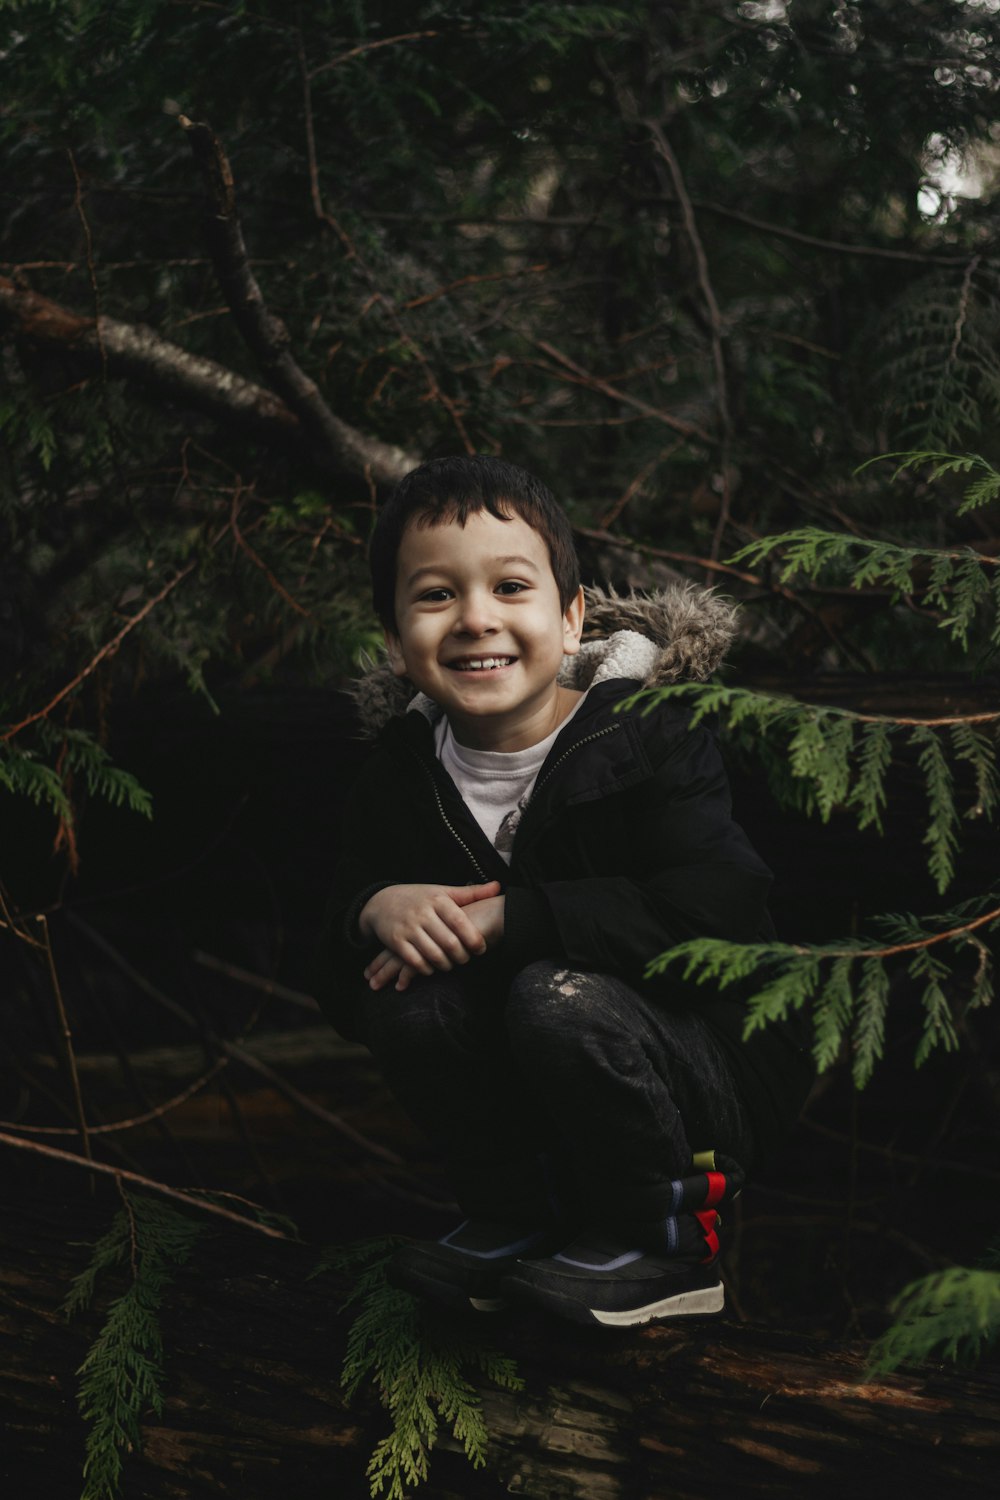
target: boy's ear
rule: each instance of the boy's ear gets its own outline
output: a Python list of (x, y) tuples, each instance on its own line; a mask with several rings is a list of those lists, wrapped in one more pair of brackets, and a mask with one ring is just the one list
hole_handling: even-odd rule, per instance
[(578, 654), (584, 621), (585, 607), (584, 593), (582, 585), (564, 612), (564, 629), (563, 646), (564, 654)]
[(383, 631), (383, 637), (390, 666), (395, 676), (400, 677), (406, 675), (406, 668), (399, 640), (397, 636), (386, 628)]

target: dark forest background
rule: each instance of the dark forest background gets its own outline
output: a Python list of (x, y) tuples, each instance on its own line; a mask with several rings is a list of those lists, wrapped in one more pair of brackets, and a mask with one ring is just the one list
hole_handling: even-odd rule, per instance
[[(783, 1001), (815, 1006), (822, 1073), (796, 1138), (741, 1199), (726, 1265), (735, 1317), (825, 1340), (878, 1336), (902, 1287), (950, 1268), (986, 1266), (996, 1231), (1000, 1089), (990, 979), (998, 858), (994, 831), (1000, 382), (1000, 1), (548, 4), (211, 3), (207, 0), (33, 3), (0, 4), (0, 423), (0, 975), (0, 1149), (22, 1246), (96, 1238), (122, 1206), (114, 1181), (43, 1153), (54, 1148), (181, 1189), (225, 1193), (290, 1216), (308, 1243), (444, 1230), (450, 1221), (439, 1169), (360, 1054), (323, 1025), (308, 995), (309, 968), (351, 774), (362, 755), (345, 686), (380, 640), (368, 600), (364, 545), (380, 500), (415, 461), (456, 451), (499, 453), (541, 474), (569, 509), (587, 579), (626, 589), (689, 579), (739, 599), (742, 634), (720, 683), (747, 696), (716, 701), (740, 818), (776, 874), (774, 918), (789, 945), (877, 944), (885, 980), (809, 991), (789, 958)], [(968, 1349), (1000, 1326), (997, 1277), (977, 1284), (982, 1319), (955, 1317)], [(257, 1244), (246, 1232), (231, 1252), (252, 1264)]]

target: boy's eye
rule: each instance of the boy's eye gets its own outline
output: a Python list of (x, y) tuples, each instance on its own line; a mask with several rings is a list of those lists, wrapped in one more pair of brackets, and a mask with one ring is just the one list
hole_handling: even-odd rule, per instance
[(497, 586), (496, 591), (502, 594), (512, 594), (520, 592), (526, 589), (527, 585), (519, 581), (513, 580), (505, 580)]
[(419, 598), (421, 602), (440, 602), (449, 598), (449, 591), (441, 586), (426, 590), (420, 594)]

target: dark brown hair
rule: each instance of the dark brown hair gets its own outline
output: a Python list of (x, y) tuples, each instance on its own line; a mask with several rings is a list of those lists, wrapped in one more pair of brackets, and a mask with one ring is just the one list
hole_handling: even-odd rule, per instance
[(380, 511), (369, 545), (374, 607), (382, 624), (389, 630), (396, 630), (394, 602), (398, 553), (408, 524), (432, 526), (455, 520), (463, 527), (470, 516), (483, 510), (503, 521), (519, 516), (544, 538), (564, 611), (579, 588), (579, 568), (570, 521), (546, 485), (518, 465), (482, 454), (439, 458), (427, 462), (405, 476)]

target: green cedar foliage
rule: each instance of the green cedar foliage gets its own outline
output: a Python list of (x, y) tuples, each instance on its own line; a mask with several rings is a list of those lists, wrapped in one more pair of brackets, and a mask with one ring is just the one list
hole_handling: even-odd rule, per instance
[(78, 1372), (81, 1377), (78, 1402), (83, 1419), (89, 1424), (81, 1500), (113, 1500), (119, 1491), (124, 1455), (140, 1447), (140, 1424), (144, 1411), (162, 1412), (163, 1348), (158, 1316), (163, 1298), (177, 1271), (188, 1259), (202, 1226), (158, 1201), (122, 1191), (126, 1206), (117, 1213), (109, 1231), (94, 1245), (91, 1263), (74, 1281), (63, 1310), (70, 1316), (91, 1306), (100, 1277), (127, 1264), (132, 1276), (127, 1290), (109, 1304), (102, 1327)]
[[(692, 724), (712, 715), (729, 738), (762, 760), (777, 798), (784, 803), (818, 815), (826, 823), (836, 809), (852, 814), (860, 831), (872, 826), (882, 833), (882, 814), (886, 801), (886, 779), (895, 751), (900, 757), (908, 749), (923, 774), (927, 800), (926, 850), (929, 870), (940, 892), (946, 891), (954, 875), (960, 818), (993, 817), (1000, 799), (1000, 789), (992, 734), (967, 722), (937, 726), (859, 714), (843, 708), (805, 704), (790, 697), (715, 684), (678, 684), (637, 693), (626, 700), (628, 706), (674, 699), (690, 702)], [(956, 800), (952, 762), (966, 764), (972, 773), (964, 810)]]
[(131, 774), (113, 765), (107, 752), (87, 731), (61, 728), (40, 720), (36, 730), (37, 748), (29, 749), (16, 742), (0, 743), (0, 785), (12, 792), (26, 796), (37, 805), (46, 806), (62, 821), (71, 826), (74, 820), (74, 807), (67, 786), (74, 777), (90, 796), (102, 798), (115, 806), (124, 806), (146, 817), (152, 817), (152, 801), (150, 795)]
[[(723, 990), (738, 983), (748, 998), (744, 1037), (793, 1011), (811, 1011), (814, 1059), (820, 1073), (847, 1057), (855, 1087), (864, 1088), (883, 1054), (887, 1011), (895, 978), (918, 997), (921, 1025), (914, 1061), (919, 1068), (935, 1048), (956, 1050), (964, 1012), (994, 1001), (992, 938), (1000, 931), (999, 886), (938, 915), (891, 914), (870, 920), (878, 936), (818, 945), (736, 944), (707, 938), (685, 942), (650, 962), (648, 976), (683, 963), (685, 978)], [(828, 820), (836, 808), (854, 815), (860, 828), (882, 829), (887, 773), (894, 755), (906, 750), (924, 775), (928, 812), (925, 842), (929, 871), (941, 892), (952, 882), (961, 823), (954, 790), (955, 770), (964, 769), (969, 787), (965, 817), (993, 816), (1000, 791), (996, 759), (996, 713), (923, 721), (859, 714), (713, 683), (667, 687), (635, 695), (629, 702), (653, 703), (673, 696), (691, 701), (693, 723), (713, 713), (728, 736), (760, 758), (777, 795)], [(803, 527), (756, 540), (738, 552), (732, 562), (759, 564), (780, 555), (780, 582), (819, 578), (828, 570), (846, 570), (853, 588), (886, 582), (897, 597), (917, 594), (940, 612), (938, 626), (966, 657), (983, 644), (992, 652), (1000, 642), (1000, 575), (995, 560), (968, 549), (918, 547)], [(949, 1359), (973, 1359), (1000, 1336), (1000, 1277), (995, 1262), (980, 1269), (952, 1268), (910, 1284), (891, 1307), (894, 1323), (873, 1347), (867, 1372), (873, 1377), (937, 1352)], [(956, 518), (978, 510), (1000, 498), (1000, 472), (981, 455), (922, 450), (885, 456), (898, 462), (894, 476), (929, 466), (931, 483), (957, 473), (968, 481)], [(984, 605), (993, 618), (985, 625), (979, 614)]]
[(988, 427), (1000, 414), (1000, 272), (995, 265), (973, 254), (966, 265), (920, 277), (892, 303), (874, 331), (873, 383), (876, 390), (888, 393), (887, 403), (903, 440), (954, 447)]
[(372, 1498), (384, 1494), (387, 1500), (404, 1500), (412, 1488), (428, 1477), (429, 1456), (443, 1421), (475, 1467), (485, 1465), (487, 1437), (479, 1395), (468, 1377), (473, 1373), (508, 1391), (524, 1387), (512, 1361), (420, 1302), (408, 1292), (389, 1286), (384, 1275), (387, 1262), (400, 1240), (383, 1238), (327, 1250), (315, 1271), (348, 1272), (357, 1278), (343, 1309), (359, 1306), (348, 1336), (341, 1383), (349, 1400), (365, 1382), (373, 1382), (392, 1423), (390, 1433), (378, 1442), (366, 1470)]
[(847, 1050), (855, 1086), (866, 1086), (882, 1052), (892, 973), (903, 969), (919, 991), (923, 1025), (914, 1060), (918, 1068), (937, 1045), (951, 1051), (957, 1048), (956, 1019), (965, 1009), (985, 1006), (993, 1000), (991, 956), (985, 937), (1000, 930), (1000, 892), (999, 888), (941, 914), (920, 918), (904, 913), (873, 919), (879, 938), (838, 941), (817, 946), (781, 943), (743, 944), (708, 938), (691, 939), (656, 957), (647, 967), (647, 977), (661, 974), (673, 965), (684, 964), (684, 978), (723, 989), (738, 983), (749, 991), (744, 1037), (796, 1010), (811, 1009), (814, 1032), (813, 1053), (820, 1073), (831, 1067)]
[(956, 1266), (929, 1275), (907, 1286), (889, 1308), (896, 1321), (873, 1345), (865, 1372), (869, 1378), (888, 1373), (904, 1364), (921, 1362), (932, 1356), (969, 1364), (994, 1347), (1000, 1332), (1000, 1257), (994, 1253), (983, 1267), (971, 1268)]

